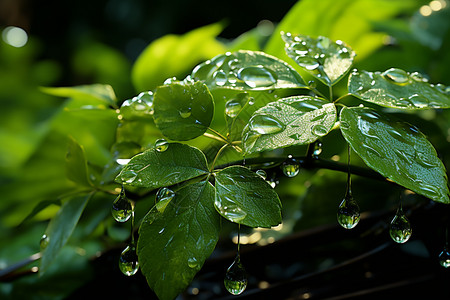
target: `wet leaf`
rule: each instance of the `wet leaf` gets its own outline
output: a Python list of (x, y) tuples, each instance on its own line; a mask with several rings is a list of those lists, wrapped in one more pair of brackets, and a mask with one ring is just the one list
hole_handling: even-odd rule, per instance
[(142, 272), (147, 279), (149, 285), (160, 299), (173, 299), (186, 288), (203, 265), (205, 260), (209, 257), (214, 249), (219, 237), (220, 219), (213, 206), (214, 196), (214, 187), (207, 181), (203, 181), (185, 187), (175, 192), (175, 196), (163, 211), (159, 211), (155, 205), (144, 218), (139, 230), (138, 251), (139, 262)]
[(214, 203), (217, 211), (225, 218), (233, 222), (253, 227), (268, 227), (275, 226), (281, 223), (281, 203), (276, 192), (273, 189), (261, 176), (246, 168), (239, 166), (231, 166), (216, 173), (216, 194)]
[(450, 88), (440, 84), (434, 85), (429, 83), (419, 72), (409, 73), (401, 69), (396, 68), (392, 68), (383, 72), (353, 71), (350, 76), (348, 85), (349, 93), (365, 101), (371, 102), (382, 106), (395, 108), (412, 110), (417, 109), (442, 108), (450, 108)]
[(335, 105), (323, 99), (309, 96), (293, 96), (272, 102), (256, 111), (252, 116), (241, 134), (245, 152), (250, 153), (277, 149), (281, 147), (286, 147), (294, 145), (308, 144), (327, 134), (335, 124), (337, 116)]
[(350, 47), (340, 40), (333, 41), (326, 37), (322, 36), (315, 38), (303, 35), (293, 35), (290, 33), (285, 33), (281, 35), (285, 43), (285, 50), (289, 57), (293, 59), (299, 66), (328, 86), (332, 86), (342, 78), (349, 70), (353, 64), (353, 60), (356, 54)]
[(213, 98), (206, 85), (200, 82), (195, 82), (187, 80), (182, 82), (177, 81), (158, 87), (155, 92), (153, 104), (154, 108), (154, 120), (156, 125), (161, 131), (164, 136), (170, 139), (183, 141), (192, 139), (201, 135), (206, 131), (212, 120), (214, 112), (214, 105)]
[(446, 169), (439, 159), (433, 146), (418, 129), (407, 123), (395, 120), (370, 108), (354, 107), (342, 109), (340, 117), (342, 134), (357, 154), (364, 160), (367, 165), (389, 179), (408, 189), (438, 202), (449, 203)]
[(71, 87), (42, 87), (41, 90), (46, 93), (52, 95), (62, 97), (73, 98), (90, 99), (102, 102), (111, 106), (115, 106), (117, 100), (113, 89), (110, 85), (100, 84), (93, 84), (91, 85), (83, 85)]
[(193, 71), (191, 75), (192, 78), (203, 81), (210, 89), (219, 88), (224, 88), (240, 90), (265, 90), (285, 88), (293, 88), (306, 87), (306, 85), (298, 73), (290, 66), (277, 58), (264, 53), (255, 51), (242, 50), (237, 52), (222, 54), (217, 56), (197, 66)]
[(116, 178), (116, 182), (133, 186), (151, 188), (157, 188), (171, 185), (208, 173), (207, 161), (203, 153), (198, 149), (188, 145), (176, 143), (169, 143), (167, 148), (162, 152), (155, 147), (133, 157), (120, 173)]
[(87, 203), (91, 196), (91, 194), (88, 195), (76, 196), (65, 201), (55, 216), (50, 222), (44, 234), (48, 237), (48, 243), (42, 251), (42, 254), (39, 271), (41, 275), (44, 273), (55, 258), (60, 250), (66, 243), (75, 228), (82, 213)]

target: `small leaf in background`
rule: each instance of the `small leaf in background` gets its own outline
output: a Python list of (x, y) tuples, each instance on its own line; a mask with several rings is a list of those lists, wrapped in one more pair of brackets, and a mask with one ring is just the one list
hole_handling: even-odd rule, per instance
[(66, 155), (66, 172), (67, 178), (75, 182), (84, 186), (92, 186), (92, 185), (88, 177), (88, 168), (84, 150), (82, 146), (77, 143), (73, 138), (69, 138), (69, 144), (68, 149)]
[(185, 76), (195, 65), (220, 53), (226, 51), (225, 46), (220, 42), (216, 38), (223, 29), (224, 25), (220, 23), (216, 23), (195, 29), (183, 35), (166, 35), (154, 41), (141, 53), (133, 67), (132, 72), (132, 80), (136, 90), (152, 90), (163, 83), (165, 79), (173, 76), (180, 77)]
[(294, 145), (308, 144), (327, 134), (335, 124), (337, 116), (335, 105), (323, 99), (309, 96), (293, 96), (272, 102), (256, 111), (252, 116), (242, 133), (242, 139), (246, 153), (250, 153), (277, 149), (281, 147), (286, 147)]
[(231, 166), (216, 173), (216, 194), (214, 203), (217, 211), (225, 218), (230, 221), (252, 227), (269, 227), (278, 225), (282, 222), (281, 213), (281, 203), (276, 192), (273, 189), (260, 175), (244, 167), (238, 166)]
[(139, 263), (143, 274), (147, 279), (149, 285), (161, 300), (173, 299), (186, 288), (211, 254), (215, 247), (219, 237), (220, 219), (213, 206), (214, 198), (214, 187), (207, 181), (192, 184), (174, 192), (176, 196), (166, 205), (164, 210), (158, 210), (156, 204), (144, 218), (139, 230), (138, 251)]
[(206, 159), (203, 153), (198, 149), (188, 145), (176, 143), (168, 143), (167, 148), (163, 151), (158, 151), (157, 146), (133, 157), (120, 173), (116, 178), (117, 183), (140, 187), (156, 188), (168, 186), (208, 173), (208, 168)]
[(382, 72), (373, 72), (353, 70), (350, 76), (348, 84), (349, 93), (365, 101), (371, 102), (382, 106), (396, 108), (412, 110), (417, 109), (442, 108), (450, 108), (450, 88), (440, 84), (435, 85), (431, 84), (418, 72), (410, 73), (398, 68), (392, 68)]
[(291, 66), (275, 57), (269, 55), (262, 52), (243, 50), (237, 52), (222, 54), (195, 67), (191, 75), (192, 78), (203, 81), (210, 89), (219, 88), (225, 88), (241, 90), (264, 90), (284, 88), (293, 88), (306, 87), (306, 85), (301, 77)]
[(42, 254), (39, 271), (42, 275), (44, 273), (55, 258), (60, 250), (66, 243), (75, 228), (82, 213), (87, 203), (91, 196), (91, 194), (87, 195), (77, 196), (67, 200), (63, 204), (58, 212), (50, 222), (45, 232), (45, 247), (41, 250)]
[(433, 200), (444, 203), (449, 203), (446, 169), (439, 159), (433, 146), (418, 129), (404, 122), (397, 121), (372, 109), (360, 107), (343, 108), (340, 115), (341, 125), (341, 130), (345, 139), (349, 142), (354, 151), (362, 158), (367, 165), (389, 179), (404, 187)]
[(117, 100), (113, 89), (110, 85), (102, 84), (93, 84), (91, 85), (85, 85), (70, 87), (42, 87), (41, 90), (46, 93), (52, 95), (62, 97), (72, 98), (91, 99), (96, 100), (105, 104), (115, 107)]
[(282, 37), (285, 43), (285, 51), (299, 66), (328, 86), (332, 86), (342, 78), (349, 70), (353, 64), (353, 60), (356, 54), (350, 47), (340, 40), (333, 41), (326, 37), (321, 36), (314, 38), (302, 35), (293, 35), (290, 33), (282, 33)]
[(161, 131), (164, 136), (170, 139), (183, 141), (195, 138), (203, 134), (211, 123), (214, 112), (214, 105), (213, 98), (206, 85), (200, 82), (195, 82), (187, 80), (182, 82), (177, 81), (158, 87), (155, 92), (153, 105), (154, 107), (154, 120), (156, 125)]

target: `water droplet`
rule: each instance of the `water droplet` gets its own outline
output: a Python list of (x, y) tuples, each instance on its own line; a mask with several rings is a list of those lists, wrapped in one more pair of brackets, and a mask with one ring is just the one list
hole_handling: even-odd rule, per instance
[(317, 60), (311, 57), (307, 56), (303, 57), (296, 57), (296, 60), (299, 65), (307, 70), (314, 70), (318, 68), (320, 64), (319, 63)]
[(304, 44), (296, 42), (297, 43), (292, 43), (290, 46), (291, 49), (290, 50), (294, 51), (297, 55), (302, 56), (304, 56), (308, 54), (309, 50)]
[(45, 234), (43, 234), (40, 240), (40, 249), (41, 251), (45, 249), (48, 245), (50, 241), (49, 237)]
[(160, 139), (155, 142), (155, 147), (156, 151), (161, 152), (163, 152), (167, 150), (169, 146), (169, 143), (164, 139)]
[(313, 156), (316, 158), (318, 158), (318, 157), (322, 152), (322, 143), (319, 141), (315, 143), (314, 146)]
[(429, 156), (429, 157), (425, 154), (421, 152), (416, 152), (415, 155), (415, 160), (421, 165), (426, 168), (432, 168), (440, 166), (438, 160), (432, 161), (429, 160), (434, 158), (433, 156)]
[(133, 170), (128, 169), (124, 169), (120, 174), (120, 177), (123, 182), (128, 183), (132, 183), (136, 178), (138, 174)]
[(410, 74), (410, 77), (414, 80), (418, 82), (427, 82), (428, 80), (421, 74), (417, 72), (414, 72)]
[(163, 213), (165, 209), (170, 202), (175, 196), (175, 194), (171, 189), (164, 187), (157, 192), (156, 197), (156, 206), (157, 210), (161, 213)]
[(262, 66), (254, 66), (252, 67), (247, 67), (239, 70), (238, 74), (238, 78), (244, 81), (249, 87), (254, 88), (268, 87), (273, 85), (277, 82), (277, 78), (275, 74), (268, 69)]
[(237, 77), (235, 73), (233, 72), (229, 72), (228, 75), (228, 82), (233, 86), (235, 85), (237, 81)]
[(187, 107), (187, 108), (180, 110), (179, 113), (182, 118), (187, 118), (191, 116), (191, 107)]
[(428, 99), (423, 96), (418, 94), (414, 94), (408, 98), (408, 101), (414, 105), (415, 107), (420, 108), (428, 107), (429, 103)]
[(115, 220), (122, 223), (128, 221), (132, 214), (132, 207), (131, 203), (125, 194), (124, 188), (122, 186), (122, 190), (113, 203), (111, 209), (112, 214)]
[(445, 247), (441, 253), (440, 252), (438, 259), (439, 257), (439, 262), (442, 267), (449, 268), (450, 266), (450, 253), (447, 247)]
[(407, 72), (401, 69), (396, 68), (392, 68), (387, 70), (382, 74), (385, 78), (391, 79), (390, 80), (397, 84), (403, 85), (409, 82), (409, 76)]
[(412, 233), (412, 229), (409, 221), (405, 215), (401, 206), (400, 204), (400, 206), (397, 210), (397, 212), (390, 224), (390, 230), (389, 230), (392, 240), (398, 243), (404, 243), (410, 239)]
[(177, 80), (177, 78), (175, 77), (170, 77), (172, 78), (168, 78), (162, 83), (165, 85), (169, 85), (176, 82)]
[(119, 258), (119, 267), (122, 273), (127, 276), (131, 276), (135, 274), (138, 271), (139, 267), (138, 257), (136, 251), (136, 247), (132, 244), (131, 244), (124, 249)]
[(300, 165), (293, 159), (289, 159), (289, 160), (284, 162), (282, 166), (282, 170), (284, 175), (290, 178), (297, 176), (300, 170)]
[(237, 69), (239, 65), (239, 61), (236, 59), (231, 59), (233, 60), (229, 60), (228, 65), (228, 67), (232, 70), (236, 69), (236, 67)]
[(200, 265), (199, 264), (196, 258), (194, 257), (190, 257), (188, 260), (188, 266), (191, 268), (196, 268)]
[(241, 110), (242, 109), (242, 105), (240, 101), (237, 99), (232, 99), (228, 101), (227, 101), (225, 105), (225, 112), (227, 116), (231, 118), (235, 118)]
[(359, 207), (357, 203), (354, 199), (351, 193), (349, 190), (343, 200), (339, 206), (337, 214), (337, 218), (338, 222), (343, 228), (348, 229), (352, 229), (357, 225), (360, 220), (360, 211)]
[(320, 137), (326, 135), (328, 132), (327, 128), (324, 126), (320, 124), (319, 124), (312, 126), (311, 132), (315, 135)]
[(261, 136), (262, 135), (257, 132), (253, 131), (248, 131), (244, 136), (243, 138), (243, 142), (245, 146), (246, 149), (251, 149), (253, 148), (255, 144)]
[(225, 288), (233, 295), (238, 295), (242, 293), (246, 289), (248, 281), (247, 276), (245, 269), (240, 261), (240, 255), (238, 254), (234, 261), (228, 269), (225, 275), (224, 282)]
[(259, 115), (255, 115), (250, 119), (249, 124), (249, 126), (251, 130), (260, 134), (274, 134), (284, 130), (285, 126), (284, 124), (283, 124), (273, 116), (266, 115), (262, 115), (258, 114)]
[(267, 177), (267, 173), (262, 169), (260, 169), (256, 171), (257, 176), (258, 175), (265, 180)]
[(224, 86), (227, 82), (227, 76), (225, 72), (221, 70), (219, 70), (213, 74), (213, 78), (216, 85), (219, 86)]
[(308, 86), (313, 89), (317, 87), (317, 85), (315, 81), (312, 80), (308, 82)]
[(216, 208), (220, 214), (221, 214), (229, 220), (233, 222), (238, 223), (244, 219), (247, 215), (247, 213), (240, 208), (230, 197), (224, 196), (219, 199), (220, 198), (216, 198), (215, 203), (214, 202)]
[(346, 130), (350, 129), (350, 124), (348, 122), (344, 121), (340, 121), (340, 127), (345, 130)]

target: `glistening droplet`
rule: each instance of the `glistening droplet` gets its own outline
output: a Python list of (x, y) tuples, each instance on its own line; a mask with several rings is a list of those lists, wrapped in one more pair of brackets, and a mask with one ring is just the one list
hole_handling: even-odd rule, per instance
[(351, 192), (347, 192), (347, 193), (343, 200), (339, 206), (337, 214), (337, 218), (338, 222), (343, 228), (347, 229), (351, 229), (355, 227), (359, 223), (360, 219), (360, 211), (359, 207), (357, 203), (352, 196)]
[(314, 145), (313, 157), (315, 158), (319, 158), (318, 157), (322, 152), (322, 143), (319, 141), (317, 141)]
[(392, 81), (397, 84), (403, 85), (409, 82), (409, 76), (407, 72), (401, 69), (395, 68), (391, 68), (387, 70), (382, 74), (385, 78), (386, 78)]
[(123, 182), (127, 183), (131, 183), (136, 179), (138, 174), (133, 170), (129, 169), (125, 169), (120, 173), (120, 177)]
[(285, 126), (282, 122), (275, 118), (275, 117), (267, 115), (261, 115), (259, 114), (252, 117), (249, 122), (249, 126), (251, 130), (260, 134), (274, 134), (284, 130)]
[(187, 107), (185, 108), (180, 110), (179, 113), (182, 118), (187, 118), (191, 116), (191, 107)]
[(246, 289), (248, 281), (246, 272), (243, 266), (240, 261), (240, 255), (238, 254), (234, 261), (228, 269), (225, 275), (224, 282), (225, 288), (233, 295), (238, 295), (242, 293)]
[(311, 57), (307, 56), (300, 56), (296, 58), (298, 65), (306, 69), (307, 70), (313, 70), (317, 69), (320, 65), (318, 61), (315, 59)]
[(410, 239), (412, 233), (412, 229), (409, 221), (405, 215), (403, 211), (401, 204), (398, 209), (396, 214), (391, 222), (390, 226), (390, 230), (389, 230), (392, 240), (398, 243), (404, 243)]
[(268, 69), (262, 66), (253, 66), (251, 67), (247, 67), (239, 70), (238, 74), (238, 78), (244, 81), (249, 87), (254, 88), (268, 87), (274, 85), (277, 81), (277, 76)]
[(119, 267), (122, 273), (127, 276), (131, 276), (135, 274), (138, 271), (139, 267), (138, 257), (136, 252), (136, 248), (134, 244), (131, 244), (125, 248), (121, 254), (119, 258)]
[(227, 116), (231, 118), (235, 118), (241, 110), (242, 109), (242, 105), (240, 101), (237, 99), (232, 99), (228, 101), (227, 101), (225, 105), (225, 112)]
[(450, 266), (450, 253), (447, 247), (445, 247), (441, 253), (440, 252), (438, 259), (439, 257), (439, 262), (442, 267), (449, 268)]
[(328, 131), (326, 127), (320, 124), (316, 124), (318, 125), (314, 125), (311, 130), (313, 134), (320, 137), (326, 135)]
[(297, 176), (300, 170), (300, 165), (295, 160), (291, 159), (290, 159), (286, 161), (285, 161), (282, 166), (282, 170), (284, 175), (290, 178)]
[(49, 237), (45, 234), (43, 234), (40, 240), (40, 249), (41, 251), (45, 249), (48, 245), (50, 241)]
[(196, 258), (194, 257), (190, 257), (188, 260), (188, 266), (191, 268), (196, 268), (200, 265), (199, 264)]
[(122, 186), (122, 189), (120, 193), (115, 200), (112, 205), (111, 210), (112, 215), (117, 222), (121, 222), (122, 223), (128, 221), (128, 220), (131, 216), (132, 212), (132, 207), (131, 203), (125, 194), (124, 188)]
[(155, 147), (156, 151), (161, 152), (163, 152), (167, 150), (169, 146), (169, 143), (164, 139), (160, 139), (155, 142)]
[(175, 196), (175, 194), (171, 189), (164, 187), (157, 192), (156, 197), (156, 207), (158, 211), (162, 213), (170, 202)]
[(213, 78), (216, 85), (219, 86), (224, 86), (227, 82), (227, 76), (225, 72), (221, 70), (219, 70), (213, 74)]

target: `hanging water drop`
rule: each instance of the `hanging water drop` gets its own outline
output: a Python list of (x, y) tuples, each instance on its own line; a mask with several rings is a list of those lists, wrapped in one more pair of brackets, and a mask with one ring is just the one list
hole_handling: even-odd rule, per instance
[(231, 118), (235, 118), (241, 110), (242, 108), (241, 102), (237, 99), (232, 99), (228, 101), (227, 101), (225, 105), (225, 112), (227, 116)]
[(290, 178), (297, 176), (300, 170), (300, 166), (298, 162), (293, 159), (289, 159), (282, 164), (282, 170), (284, 175)]
[(397, 84), (403, 85), (409, 82), (409, 76), (407, 72), (401, 69), (396, 68), (392, 68), (387, 70), (382, 74), (385, 78), (391, 79), (390, 80)]
[(139, 267), (138, 257), (136, 252), (136, 248), (134, 244), (132, 243), (125, 248), (121, 254), (119, 258), (119, 267), (122, 273), (127, 276), (131, 276), (135, 274), (138, 271)]
[(167, 150), (169, 146), (169, 143), (164, 139), (160, 139), (155, 142), (155, 148), (157, 152), (163, 152)]
[(261, 115), (259, 114), (252, 117), (249, 122), (249, 126), (251, 130), (260, 134), (274, 134), (280, 132), (285, 129), (285, 125), (280, 122), (282, 121), (277, 120), (275, 117), (267, 115)]
[(405, 215), (402, 208), (401, 203), (399, 207), (397, 210), (396, 214), (391, 222), (390, 226), (390, 230), (389, 230), (392, 240), (398, 243), (404, 243), (410, 239), (412, 233), (412, 229), (409, 221)]
[(449, 268), (450, 266), (450, 253), (447, 247), (444, 247), (443, 251), (439, 254), (439, 263), (442, 267)]
[(156, 207), (159, 212), (163, 213), (165, 209), (170, 202), (175, 196), (175, 191), (174, 193), (171, 189), (164, 187), (157, 192), (156, 197)]
[(319, 156), (322, 152), (322, 143), (319, 141), (317, 141), (314, 145), (313, 156), (314, 158), (318, 158)]
[(262, 169), (260, 169), (255, 172), (255, 173), (261, 177), (261, 178), (265, 180), (267, 177), (267, 173)]
[(45, 234), (43, 234), (40, 240), (40, 249), (41, 251), (45, 249), (48, 245), (50, 241), (49, 237)]
[(115, 220), (122, 223), (128, 221), (128, 220), (131, 216), (132, 212), (132, 205), (128, 198), (126, 197), (125, 192), (123, 187), (122, 185), (122, 190), (113, 203), (111, 209), (112, 214)]
[(242, 293), (246, 289), (248, 281), (247, 276), (245, 269), (240, 261), (240, 255), (238, 254), (232, 264), (228, 269), (225, 275), (224, 282), (225, 288), (233, 295), (238, 295)]

